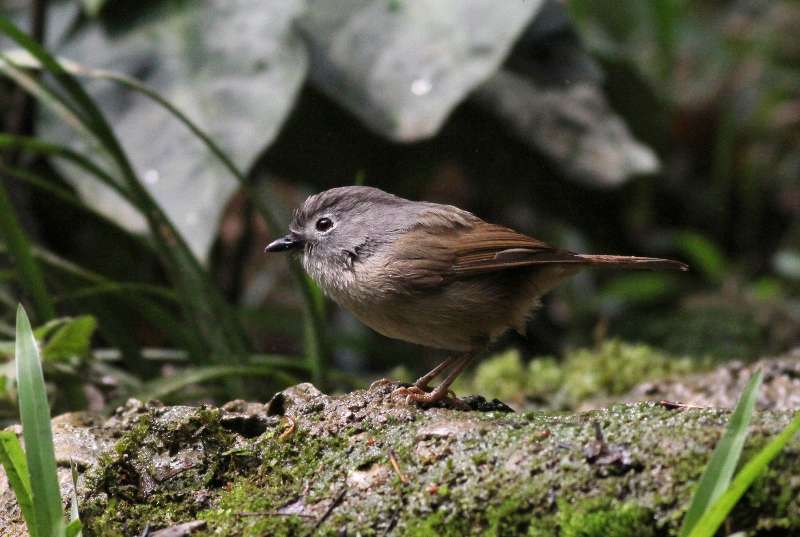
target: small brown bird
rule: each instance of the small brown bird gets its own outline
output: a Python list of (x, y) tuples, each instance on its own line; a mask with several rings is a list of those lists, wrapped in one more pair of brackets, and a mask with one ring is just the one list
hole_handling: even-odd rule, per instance
[[(488, 223), (468, 212), (453, 206), (407, 200), (371, 187), (349, 186), (331, 189), (309, 197), (294, 215), (289, 234), (266, 246), (268, 252), (302, 249), (303, 267), (325, 293), (368, 326), (387, 337), (456, 352), (409, 387), (394, 392), (422, 404), (446, 399), (450, 386), (478, 352), (510, 328), (524, 333), (525, 323), (545, 293), (586, 266), (599, 266), (628, 269), (688, 269), (684, 263), (659, 258), (578, 254), (554, 247), (501, 225)], [(437, 387), (429, 391), (429, 382), (450, 367), (450, 372)]]

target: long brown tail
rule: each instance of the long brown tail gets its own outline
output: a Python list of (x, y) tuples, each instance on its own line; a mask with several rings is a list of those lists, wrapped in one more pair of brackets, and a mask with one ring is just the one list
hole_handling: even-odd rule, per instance
[(585, 260), (591, 265), (609, 265), (610, 267), (640, 270), (675, 270), (686, 271), (690, 268), (684, 263), (672, 260), (657, 258), (628, 256), (606, 255), (598, 255), (578, 254), (577, 257)]

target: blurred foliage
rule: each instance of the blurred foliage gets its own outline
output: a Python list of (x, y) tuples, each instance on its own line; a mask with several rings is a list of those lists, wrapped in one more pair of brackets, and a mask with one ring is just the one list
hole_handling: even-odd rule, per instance
[[(55, 408), (63, 410), (83, 407), (87, 404), (81, 387), (86, 380), (87, 365), (90, 358), (90, 345), (97, 323), (93, 316), (82, 316), (75, 318), (60, 318), (52, 320), (37, 328), (33, 333), (39, 345), (43, 369), (52, 385), (59, 387), (53, 404)], [(0, 342), (0, 415), (14, 415), (13, 406), (17, 398), (14, 357), (14, 339)]]
[(616, 340), (607, 340), (594, 349), (583, 348), (567, 352), (560, 360), (553, 357), (535, 357), (526, 364), (518, 350), (513, 349), (485, 360), (478, 365), (473, 375), (461, 380), (456, 387), (469, 393), (478, 393), (488, 398), (493, 397), (512, 402), (520, 406), (541, 406), (554, 409), (575, 409), (588, 400), (623, 395), (639, 383), (692, 372), (710, 367), (715, 362), (709, 357), (702, 358), (672, 355), (643, 344), (631, 344)]
[[(694, 370), (724, 358), (753, 358), (800, 344), (800, 33), (800, 4), (791, 1), (569, 0), (568, 5), (581, 40), (603, 67), (608, 98), (639, 138), (658, 150), (662, 171), (608, 191), (569, 182), (557, 169), (513, 140), (469, 102), (460, 107), (435, 139), (407, 146), (382, 141), (314, 90), (304, 91), (278, 140), (249, 173), (237, 169), (187, 117), (185, 123), (240, 181), (243, 190), (227, 206), (209, 267), (200, 265), (147, 193), (107, 122), (71, 72), (63, 71), (41, 50), (17, 36), (51, 75), (40, 80), (33, 71), (7, 64), (7, 76), (36, 90), (40, 104), (51, 108), (93, 144), (85, 154), (41, 142), (33, 131), (2, 134), (0, 282), (0, 334), (11, 337), (17, 300), (32, 306), (46, 372), (57, 392), (52, 399), (59, 409), (106, 403), (136, 393), (199, 399), (228, 398), (246, 393), (230, 379), (248, 377), (251, 395), (264, 397), (287, 383), (311, 377), (317, 382), (345, 371), (369, 378), (400, 364), (414, 365), (410, 379), (442, 355), (375, 336), (335, 308), (326, 308), (316, 289), (283, 262), (260, 254), (268, 238), (282, 232), (279, 223), (310, 192), (345, 183), (371, 184), (406, 196), (454, 203), (567, 248), (583, 251), (673, 256), (691, 264), (691, 274), (594, 272), (582, 274), (549, 297), (518, 348), (478, 365), (472, 390), (508, 399), (524, 398), (568, 409), (589, 396), (620, 394), (642, 380)], [(150, 220), (150, 238), (130, 234), (88, 208), (51, 162), (65, 159), (120, 191)], [(86, 16), (122, 17), (125, 12), (107, 9), (113, 2), (84, 0)], [(15, 111), (13, 83), (5, 79), (0, 90), (0, 114), (11, 117)], [(0, 399), (11, 402), (13, 386), (7, 351), (0, 372)], [(336, 372), (326, 375), (327, 343), (334, 349)], [(149, 91), (111, 73), (129, 91)], [(167, 115), (181, 112), (151, 93)], [(327, 341), (321, 334), (322, 323), (335, 327)], [(595, 350), (569, 351), (591, 345), (603, 341)]]

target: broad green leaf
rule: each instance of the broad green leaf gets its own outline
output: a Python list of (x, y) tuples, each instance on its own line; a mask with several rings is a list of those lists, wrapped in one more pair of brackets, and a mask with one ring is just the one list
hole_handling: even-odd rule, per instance
[(800, 413), (798, 413), (786, 428), (774, 439), (750, 460), (740, 471), (729, 487), (719, 499), (705, 511), (702, 517), (695, 525), (688, 537), (713, 537), (735, 505), (755, 480), (765, 471), (767, 466), (794, 437), (800, 429)]
[(684, 518), (680, 533), (681, 537), (690, 535), (694, 527), (707, 510), (728, 488), (740, 457), (757, 398), (758, 392), (764, 373), (759, 369), (749, 381), (743, 392), (731, 417), (725, 432), (716, 447), (695, 491), (689, 508)]
[(42, 349), (43, 359), (48, 362), (68, 360), (73, 357), (84, 357), (88, 356), (92, 337), (97, 326), (97, 320), (89, 314), (71, 319), (57, 329), (47, 341)]
[(22, 424), (26, 458), (30, 477), (31, 490), (35, 508), (34, 513), (38, 535), (44, 537), (59, 535), (63, 532), (64, 524), (60, 492), (58, 483), (49, 408), (39, 353), (30, 323), (24, 310), (20, 304), (17, 311), (16, 342), (16, 358), (20, 416)]
[(69, 317), (60, 317), (51, 320), (35, 328), (33, 332), (35, 339), (39, 342), (43, 341), (46, 339), (59, 328), (71, 320)]
[(34, 508), (31, 489), (30, 478), (23, 450), (15, 433), (8, 431), (0, 431), (0, 462), (4, 469), (9, 483), (17, 499), (29, 532), (32, 537), (38, 537), (38, 529), (34, 517)]

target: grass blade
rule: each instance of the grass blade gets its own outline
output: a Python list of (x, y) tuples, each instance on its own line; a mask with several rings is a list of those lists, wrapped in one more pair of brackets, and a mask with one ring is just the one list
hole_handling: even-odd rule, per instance
[(757, 477), (761, 475), (768, 465), (792, 439), (800, 429), (800, 414), (799, 412), (785, 429), (747, 463), (737, 475), (726, 492), (705, 512), (700, 520), (695, 525), (688, 537), (713, 537), (735, 505)]
[(752, 376), (744, 390), (731, 417), (725, 432), (716, 447), (695, 491), (689, 508), (684, 518), (679, 536), (683, 537), (690, 535), (694, 527), (708, 509), (728, 488), (740, 457), (763, 376), (763, 372), (759, 370)]
[(39, 353), (27, 315), (21, 305), (17, 309), (16, 342), (16, 360), (20, 415), (22, 423), (26, 457), (30, 476), (30, 484), (35, 507), (35, 517), (38, 536), (48, 536), (61, 535), (64, 525), (60, 492), (58, 482), (49, 409)]
[[(281, 229), (278, 220), (267, 205), (251, 188), (247, 177), (205, 131), (178, 108), (154, 90), (141, 82), (124, 74), (108, 70), (90, 68), (69, 60), (60, 59), (59, 62), (65, 71), (78, 76), (114, 81), (151, 99), (170, 113), (201, 141), (239, 183), (257, 211), (270, 229)], [(322, 295), (315, 283), (307, 277), (295, 259), (287, 256), (291, 272), (301, 290), (307, 317), (304, 327), (304, 343), (306, 354), (312, 373), (312, 381), (323, 390), (326, 382), (328, 357), (330, 353), (327, 340), (325, 336), (324, 309), (320, 304)], [(41, 68), (35, 57), (23, 54), (26, 51), (11, 51), (8, 56), (29, 68)]]
[(14, 265), (18, 280), (32, 301), (37, 319), (43, 322), (55, 317), (55, 310), (45, 285), (43, 274), (39, 265), (32, 254), (32, 248), (16, 217), (15, 212), (4, 186), (0, 183), (0, 232), (6, 244)]
[(244, 377), (265, 376), (285, 385), (297, 384), (298, 378), (281, 371), (270, 365), (212, 365), (184, 369), (178, 374), (172, 377), (157, 379), (146, 384), (140, 393), (134, 395), (142, 400), (160, 399), (179, 391), (192, 384), (196, 384), (229, 377)]
[(0, 30), (22, 47), (55, 79), (80, 113), (83, 130), (87, 130), (111, 157), (119, 171), (136, 206), (147, 221), (157, 250), (166, 270), (181, 296), (181, 303), (186, 312), (197, 339), (203, 343), (199, 348), (209, 351), (196, 356), (200, 360), (206, 360), (215, 355), (227, 355), (227, 360), (235, 360), (245, 355), (248, 345), (246, 334), (237, 317), (226, 302), (169, 218), (142, 184), (125, 152), (99, 108), (72, 75), (67, 72), (62, 65), (41, 46), (15, 27), (8, 19), (0, 17)]
[[(136, 310), (155, 327), (160, 329), (170, 337), (173, 344), (188, 349), (196, 355), (203, 351), (197, 346), (201, 344), (172, 313), (153, 300), (146, 298), (145, 295), (162, 298), (174, 304), (179, 300), (173, 291), (159, 286), (141, 284), (114, 282), (99, 274), (78, 265), (46, 250), (33, 246), (33, 256), (45, 266), (59, 272), (56, 281), (63, 284), (66, 276), (82, 282), (88, 282), (89, 286), (64, 295), (57, 295), (53, 298), (57, 302), (81, 299), (83, 307), (96, 295), (108, 292), (113, 293)], [(108, 309), (104, 301), (97, 301), (89, 305), (101, 320), (101, 329), (114, 344), (119, 344), (119, 338), (109, 332), (113, 316), (103, 314)], [(6, 253), (7, 249), (0, 243), (0, 253)], [(129, 332), (125, 327), (125, 333)]]
[(689, 258), (689, 262), (692, 267), (697, 267), (706, 277), (711, 283), (720, 283), (729, 269), (730, 263), (725, 257), (717, 245), (706, 237), (694, 231), (683, 231), (675, 235), (675, 245), (685, 256)]
[(81, 520), (77, 519), (72, 521), (66, 526), (65, 531), (65, 537), (80, 537), (81, 535), (82, 525)]
[(79, 511), (79, 503), (77, 494), (78, 478), (78, 474), (77, 467), (74, 461), (70, 459), (70, 464), (72, 483), (72, 489), (70, 497), (70, 514), (69, 523), (66, 529), (66, 533), (67, 537), (81, 537), (81, 525)]
[(15, 135), (0, 133), (0, 148), (11, 149), (22, 149), (35, 153), (64, 159), (79, 167), (101, 182), (134, 206), (141, 210), (132, 195), (107, 172), (79, 153), (61, 145), (48, 143), (38, 139)]
[(34, 517), (34, 508), (31, 490), (30, 479), (24, 452), (15, 433), (8, 431), (0, 431), (0, 462), (5, 470), (6, 476), (11, 487), (14, 492), (29, 531), (32, 537), (38, 537), (37, 528)]
[(149, 247), (149, 243), (138, 235), (132, 234), (121, 226), (98, 211), (86, 204), (75, 194), (66, 188), (57, 185), (52, 181), (43, 178), (24, 169), (4, 165), (0, 163), (0, 171), (10, 177), (26, 183), (52, 196), (62, 202), (88, 214), (92, 217), (98, 220), (100, 225), (114, 229), (129, 236), (139, 244)]
[(20, 68), (6, 53), (0, 53), (0, 70), (13, 80), (22, 88), (34, 97), (44, 103), (63, 121), (83, 134), (88, 134), (78, 113), (65, 99)]
[[(256, 210), (270, 229), (280, 229), (280, 225), (270, 209), (250, 187), (250, 182), (246, 176), (204, 130), (173, 104), (151, 88), (137, 80), (120, 73), (107, 70), (91, 69), (73, 62), (65, 62), (65, 68), (78, 75), (114, 81), (151, 99), (169, 112), (199, 139), (239, 183)], [(321, 292), (313, 281), (307, 277), (295, 259), (287, 256), (291, 273), (300, 287), (307, 316), (304, 326), (304, 346), (311, 371), (313, 382), (323, 390), (326, 383), (329, 351), (324, 329), (324, 300)]]

